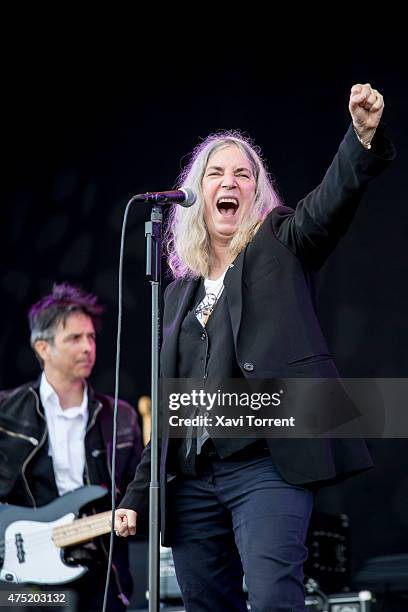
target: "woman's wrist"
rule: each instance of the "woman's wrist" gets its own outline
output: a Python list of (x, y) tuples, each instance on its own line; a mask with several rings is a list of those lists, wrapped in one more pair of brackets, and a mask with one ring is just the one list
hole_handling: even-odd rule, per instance
[(371, 143), (374, 137), (376, 130), (376, 128), (364, 129), (358, 128), (353, 124), (354, 131), (360, 143), (367, 149), (371, 149)]

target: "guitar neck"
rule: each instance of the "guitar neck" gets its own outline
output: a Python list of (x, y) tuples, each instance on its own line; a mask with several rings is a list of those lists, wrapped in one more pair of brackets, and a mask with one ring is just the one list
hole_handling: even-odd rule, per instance
[(52, 538), (53, 541), (56, 546), (62, 548), (86, 542), (98, 536), (108, 533), (111, 528), (111, 511), (107, 511), (99, 514), (89, 516), (76, 520), (71, 523), (54, 528)]

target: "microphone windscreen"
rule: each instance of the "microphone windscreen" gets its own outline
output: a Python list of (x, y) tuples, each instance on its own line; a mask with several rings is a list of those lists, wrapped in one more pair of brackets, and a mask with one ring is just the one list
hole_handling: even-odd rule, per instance
[(193, 205), (196, 201), (197, 197), (195, 192), (192, 189), (184, 187), (180, 189), (180, 190), (184, 192), (186, 196), (186, 199), (182, 202), (179, 203), (184, 207), (189, 207)]

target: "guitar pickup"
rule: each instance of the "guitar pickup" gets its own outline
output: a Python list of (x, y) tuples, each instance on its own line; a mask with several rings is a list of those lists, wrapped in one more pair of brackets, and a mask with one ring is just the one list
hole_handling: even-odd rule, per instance
[(17, 552), (17, 558), (20, 564), (25, 562), (25, 561), (24, 541), (21, 533), (16, 533), (15, 536), (15, 541)]

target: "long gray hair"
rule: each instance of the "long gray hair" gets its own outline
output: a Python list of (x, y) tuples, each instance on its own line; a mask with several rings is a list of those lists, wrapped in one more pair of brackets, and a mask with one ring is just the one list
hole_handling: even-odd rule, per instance
[(229, 244), (231, 262), (252, 239), (264, 219), (273, 208), (281, 204), (278, 193), (261, 157), (260, 150), (246, 137), (236, 131), (226, 131), (209, 136), (193, 150), (189, 163), (179, 177), (178, 186), (191, 188), (197, 195), (197, 202), (188, 209), (174, 205), (170, 211), (165, 234), (165, 241), (167, 245), (168, 263), (175, 279), (188, 278), (207, 277), (210, 270), (211, 258), (210, 239), (204, 216), (204, 201), (202, 189), (202, 180), (210, 157), (219, 150), (233, 144), (246, 156), (250, 163), (256, 182), (256, 191), (253, 205)]

